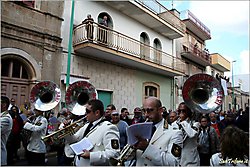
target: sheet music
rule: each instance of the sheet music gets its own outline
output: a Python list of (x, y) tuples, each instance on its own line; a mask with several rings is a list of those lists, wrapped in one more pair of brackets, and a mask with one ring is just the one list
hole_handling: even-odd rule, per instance
[(76, 143), (70, 145), (71, 149), (75, 152), (76, 155), (82, 154), (84, 151), (82, 150), (91, 150), (93, 147), (93, 145), (88, 138), (83, 138), (83, 139)]
[(142, 123), (134, 124), (128, 127), (126, 131), (127, 133), (128, 139), (128, 143), (129, 145), (133, 145), (137, 143), (138, 141), (136, 137), (134, 136), (139, 136), (145, 139), (149, 139), (151, 138), (152, 130), (153, 123), (151, 122), (144, 122), (146, 123)]

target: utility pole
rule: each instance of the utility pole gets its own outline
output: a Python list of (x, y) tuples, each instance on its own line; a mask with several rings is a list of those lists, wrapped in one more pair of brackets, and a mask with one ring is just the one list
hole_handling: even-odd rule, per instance
[(232, 62), (232, 105), (233, 111), (234, 111), (236, 104), (235, 105), (234, 92), (234, 80), (233, 67), (233, 63), (237, 61), (235, 60), (233, 61)]

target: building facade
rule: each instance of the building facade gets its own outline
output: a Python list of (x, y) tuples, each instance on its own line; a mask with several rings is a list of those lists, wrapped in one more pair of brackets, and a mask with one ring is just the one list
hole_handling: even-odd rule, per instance
[(24, 101), (29, 99), (30, 90), (34, 84), (43, 80), (50, 80), (60, 85), (60, 78), (59, 78), (61, 71), (61, 56), (62, 52), (61, 45), (62, 38), (61, 37), (61, 25), (63, 21), (62, 15), (64, 2), (48, 1), (1, 1), (1, 94), (6, 95), (10, 98), (15, 98), (17, 105), (21, 105)]
[[(119, 111), (123, 107), (127, 107), (131, 113), (135, 107), (140, 107), (145, 96), (155, 96), (161, 99), (164, 105), (168, 108), (173, 108), (174, 100), (175, 96), (173, 91), (174, 85), (174, 76), (184, 76), (183, 61), (176, 57), (174, 40), (183, 36), (185, 31), (185, 26), (178, 17), (175, 16), (157, 2), (153, 1), (162, 10), (157, 11), (148, 7), (148, 5), (141, 1), (75, 1), (74, 12), (73, 51), (71, 55), (70, 75), (77, 80), (86, 79), (96, 87), (98, 94), (98, 98), (102, 100), (105, 106), (111, 103), (115, 105)], [(70, 27), (69, 23), (72, 8), (64, 8), (63, 20), (65, 20), (62, 26), (63, 50), (63, 56), (62, 75), (65, 75), (67, 64), (68, 52), (68, 43)], [(89, 23), (83, 22), (89, 13), (94, 21)], [(104, 16), (106, 16), (108, 25), (107, 27), (102, 26), (101, 23)], [(65, 6), (71, 6), (71, 1), (65, 1)]]

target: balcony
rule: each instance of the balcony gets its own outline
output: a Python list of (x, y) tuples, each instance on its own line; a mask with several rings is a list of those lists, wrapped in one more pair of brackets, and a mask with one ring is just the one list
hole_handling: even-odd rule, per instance
[(187, 43), (189, 44), (183, 44), (182, 50), (181, 52), (181, 56), (203, 66), (210, 66), (211, 64), (211, 58), (208, 52), (199, 48), (193, 44), (191, 43)]
[(122, 65), (131, 67), (134, 69), (138, 69), (155, 73), (167, 76), (177, 76), (184, 75), (184, 71), (185, 63), (180, 59), (161, 51), (147, 45), (125, 35), (94, 22), (90, 23), (85, 24), (81, 24), (75, 27), (73, 37), (73, 43), (74, 51), (77, 53), (86, 55), (111, 62)]
[(184, 10), (186, 11), (182, 11), (180, 15), (181, 20), (185, 23), (187, 29), (189, 29), (191, 31), (200, 38), (205, 41), (206, 40), (211, 39), (211, 34), (209, 29), (197, 18), (188, 10)]
[(230, 62), (219, 54), (218, 53), (214, 53), (210, 55), (211, 57), (211, 61), (212, 59), (211, 63), (213, 67), (223, 72), (230, 71)]
[(170, 39), (176, 39), (184, 36), (186, 29), (186, 27), (184, 23), (177, 17), (173, 14), (156, 0), (150, 0), (146, 1), (138, 0), (133, 0), (129, 1), (104, 1), (99, 3), (104, 3), (132, 18), (146, 26)]

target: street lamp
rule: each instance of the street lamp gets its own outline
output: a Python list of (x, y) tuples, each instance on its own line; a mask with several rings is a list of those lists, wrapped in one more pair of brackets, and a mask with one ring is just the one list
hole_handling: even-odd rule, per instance
[(234, 96), (234, 79), (233, 75), (234, 77), (233, 70), (233, 63), (237, 61), (235, 60), (233, 61), (232, 62), (232, 105), (233, 107), (231, 108), (235, 109), (235, 105), (237, 105), (233, 103), (235, 103)]

